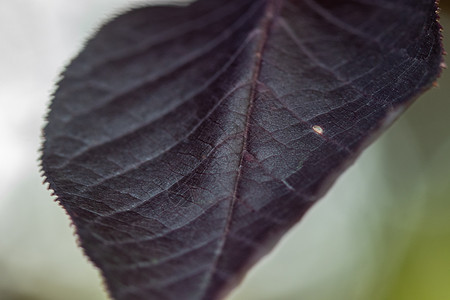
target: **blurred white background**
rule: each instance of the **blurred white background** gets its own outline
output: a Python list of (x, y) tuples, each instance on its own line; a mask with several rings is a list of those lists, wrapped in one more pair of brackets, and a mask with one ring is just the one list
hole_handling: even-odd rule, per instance
[[(234, 300), (295, 299), (305, 300), (414, 299), (441, 300), (450, 298), (450, 171), (449, 104), (450, 88), (449, 79), (444, 75), (440, 82), (440, 88), (429, 91), (341, 177), (333, 188), (281, 242), (276, 249), (251, 271), (242, 284), (229, 298)], [(38, 165), (41, 130), (52, 91), (62, 69), (79, 50), (85, 40), (100, 24), (112, 16), (143, 1), (104, 0), (87, 1), (29, 0), (4, 1), (0, 2), (0, 232), (0, 300), (107, 299), (98, 272), (87, 260), (77, 246), (68, 218), (42, 183)], [(444, 14), (443, 22), (445, 27), (447, 20)]]

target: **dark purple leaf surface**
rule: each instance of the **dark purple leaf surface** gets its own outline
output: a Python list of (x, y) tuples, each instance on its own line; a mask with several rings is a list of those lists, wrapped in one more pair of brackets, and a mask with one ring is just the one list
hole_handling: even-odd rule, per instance
[(328, 188), (340, 172), (353, 161), (364, 146), (435, 80), (440, 70), (442, 52), (434, 0), (201, 0), (188, 7), (147, 7), (134, 10), (116, 18), (101, 29), (67, 68), (54, 96), (45, 131), (42, 164), (47, 180), (76, 226), (83, 248), (92, 261), (101, 269), (112, 297), (116, 299), (215, 299), (222, 296), (241, 279), (246, 270), (280, 238)]

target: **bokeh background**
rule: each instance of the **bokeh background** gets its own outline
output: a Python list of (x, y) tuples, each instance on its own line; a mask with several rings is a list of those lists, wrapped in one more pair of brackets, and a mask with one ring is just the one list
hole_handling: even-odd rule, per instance
[[(426, 93), (379, 139), (366, 150), (352, 167), (344, 173), (326, 196), (310, 210), (303, 220), (288, 233), (274, 250), (249, 272), (242, 284), (230, 296), (228, 300), (445, 300), (450, 298), (450, 78), (445, 71), (439, 80), (439, 86)], [(86, 259), (77, 245), (69, 219), (42, 183), (38, 165), (40, 137), (50, 96), (61, 70), (78, 51), (86, 38), (105, 20), (127, 8), (138, 5), (141, 1), (109, 0), (86, 0), (70, 1), (48, 0), (0, 0), (0, 300), (45, 300), (74, 299), (103, 300), (108, 299), (98, 272)], [(450, 31), (449, 2), (442, 1), (441, 24)], [(446, 48), (450, 49), (450, 35), (444, 30)]]

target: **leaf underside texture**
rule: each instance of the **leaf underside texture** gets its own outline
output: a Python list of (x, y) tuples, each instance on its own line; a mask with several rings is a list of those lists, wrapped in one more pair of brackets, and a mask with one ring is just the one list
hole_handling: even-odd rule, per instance
[(44, 134), (42, 166), (50, 186), (72, 219), (86, 254), (101, 269), (111, 296), (117, 300), (178, 299), (207, 300), (221, 298), (240, 281), (249, 267), (272, 247), (285, 231), (295, 224), (366, 145), (424, 90), (429, 87), (439, 74), (442, 50), (435, 2), (431, 0), (200, 0), (186, 7), (167, 6), (138, 8), (119, 16), (102, 27), (66, 69), (54, 95)]

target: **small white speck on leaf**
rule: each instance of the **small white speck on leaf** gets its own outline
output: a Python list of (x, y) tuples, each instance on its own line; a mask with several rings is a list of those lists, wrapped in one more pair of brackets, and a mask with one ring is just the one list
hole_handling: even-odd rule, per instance
[(322, 127), (318, 125), (314, 125), (312, 128), (314, 132), (315, 132), (320, 135), (323, 135), (324, 131)]

